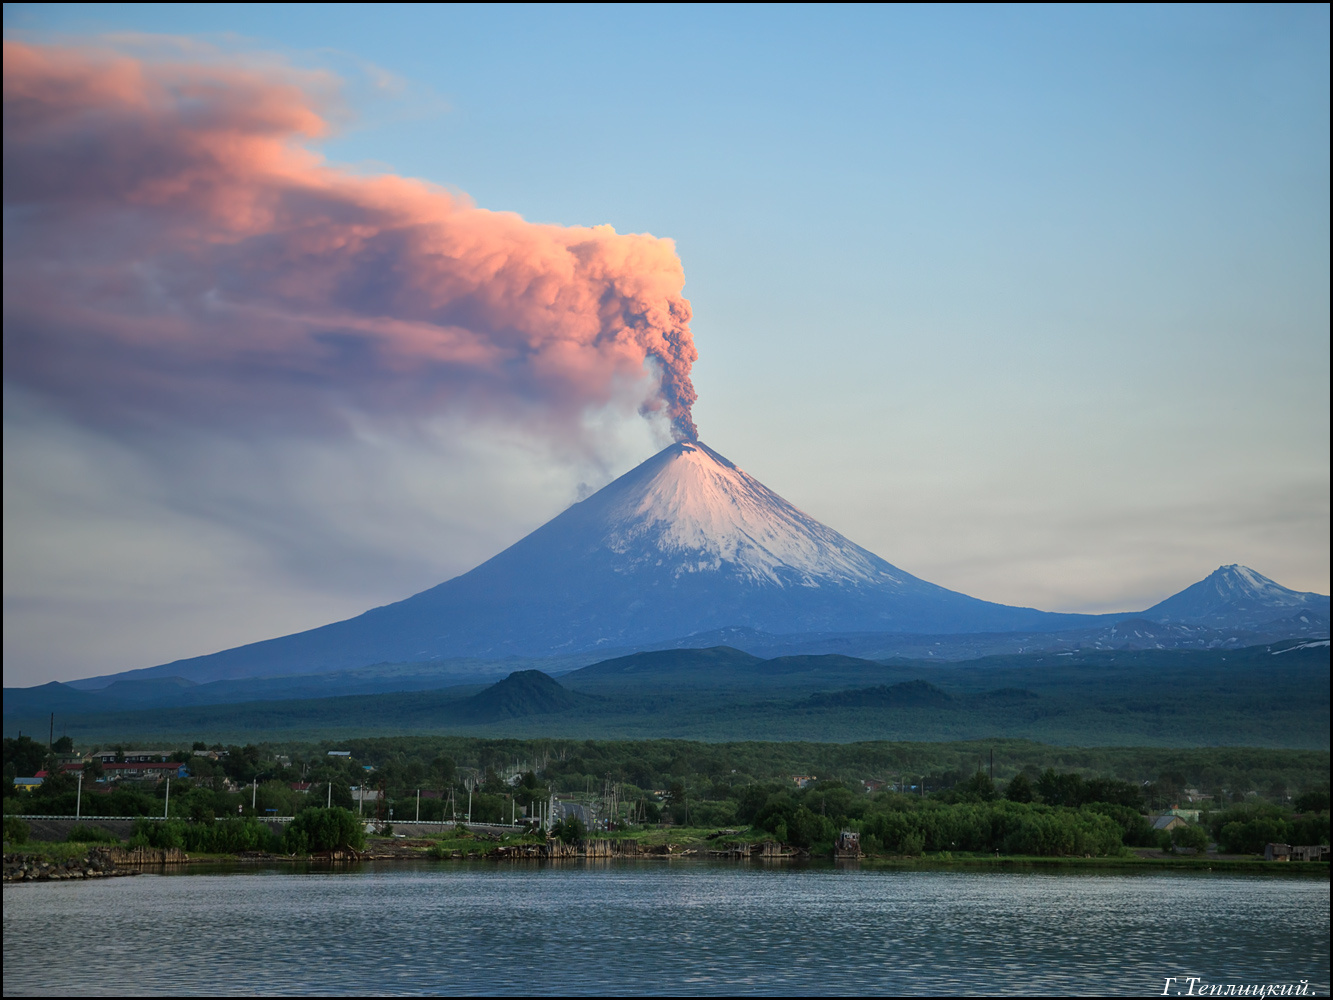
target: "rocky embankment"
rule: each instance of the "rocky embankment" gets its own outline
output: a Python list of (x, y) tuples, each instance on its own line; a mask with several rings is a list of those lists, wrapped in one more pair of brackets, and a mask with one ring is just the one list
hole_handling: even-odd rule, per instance
[(85, 856), (61, 860), (42, 857), (34, 854), (12, 853), (3, 855), (3, 882), (18, 882), (70, 880), (111, 877), (140, 874), (136, 869), (119, 867), (108, 849), (92, 849)]
[(137, 875), (142, 867), (184, 863), (190, 860), (188, 855), (177, 849), (106, 847), (94, 847), (81, 857), (55, 859), (35, 853), (17, 852), (3, 854), (3, 882), (20, 882), (85, 879)]

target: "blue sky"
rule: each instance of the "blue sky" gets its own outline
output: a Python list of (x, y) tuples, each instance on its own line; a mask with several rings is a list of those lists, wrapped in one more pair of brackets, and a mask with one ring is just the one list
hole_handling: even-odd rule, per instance
[[(532, 221), (650, 233), (675, 239), (694, 312), (696, 415), (702, 439), (811, 514), (917, 576), (986, 599), (1058, 610), (1142, 609), (1224, 563), (1243, 562), (1293, 588), (1328, 592), (1329, 30), (1327, 5), (605, 7), (6, 4), (6, 36), (44, 42), (143, 33), (192, 37), (243, 57), (260, 53), (341, 76), (351, 114), (319, 147), (330, 161), (430, 180)], [(468, 568), (652, 452), (656, 442), (645, 426), (603, 426), (595, 453), (570, 456), (494, 421), (398, 434), (380, 427), (343, 446), (294, 439), (248, 447), (225, 435), (190, 448), (197, 465), (144, 440), (110, 439), (23, 392), (6, 391), (6, 683), (25, 683), (144, 665), (320, 624), (406, 595)]]

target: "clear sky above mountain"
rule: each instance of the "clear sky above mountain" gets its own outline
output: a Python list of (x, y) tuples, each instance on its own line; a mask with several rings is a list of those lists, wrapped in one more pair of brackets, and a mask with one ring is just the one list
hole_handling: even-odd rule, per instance
[[(1226, 563), (1243, 563), (1294, 589), (1328, 593), (1329, 24), (1326, 5), (1106, 7), (475, 7), (251, 5), (5, 5), (7, 39), (151, 48), (142, 33), (188, 40), (200, 62), (299, 67), (342, 82), (334, 132), (309, 142), (331, 164), (425, 180), (529, 221), (672, 238), (692, 314), (700, 437), (802, 509), (915, 576), (987, 600), (1068, 612), (1146, 608)], [(36, 683), (147, 665), (323, 624), (401, 598), (472, 567), (669, 441), (663, 417), (640, 418), (631, 392), (576, 413), (577, 433), (556, 433), (520, 405), (451, 406), (419, 412), (338, 394), (352, 432), (330, 437), (302, 424), (152, 419), (112, 427), (35, 385), (6, 382), (6, 684)], [(6, 255), (16, 254), (7, 210)]]

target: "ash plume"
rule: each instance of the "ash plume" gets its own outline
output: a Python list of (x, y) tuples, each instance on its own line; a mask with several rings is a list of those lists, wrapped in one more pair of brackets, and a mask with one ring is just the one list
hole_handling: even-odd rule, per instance
[(167, 421), (190, 423), (268, 422), (318, 433), (345, 429), (347, 412), (413, 418), (449, 410), (515, 419), (549, 433), (577, 436), (583, 414), (623, 398), (628, 385), (644, 412), (665, 415), (677, 439), (693, 439), (691, 366), (696, 358), (683, 272), (673, 241), (644, 234), (618, 234), (609, 226), (575, 227), (529, 223), (516, 214), (478, 209), (462, 194), (398, 175), (365, 176), (329, 165), (307, 144), (327, 132), (338, 107), (336, 80), (325, 74), (254, 63), (136, 58), (110, 48), (46, 46), (7, 41), (4, 45), (5, 360), (7, 379), (56, 400), (67, 411), (100, 426)]

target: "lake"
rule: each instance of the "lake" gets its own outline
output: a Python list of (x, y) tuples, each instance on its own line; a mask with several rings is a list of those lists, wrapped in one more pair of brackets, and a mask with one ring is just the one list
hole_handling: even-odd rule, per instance
[(1329, 880), (1201, 873), (885, 871), (817, 865), (780, 868), (674, 860), (560, 864), (370, 863), (344, 870), (246, 869), (4, 886), (4, 994), (723, 994), (994, 994), (1161, 995), (1166, 977), (1201, 977), (1206, 983), (1310, 983), (1312, 993), (1329, 994)]

